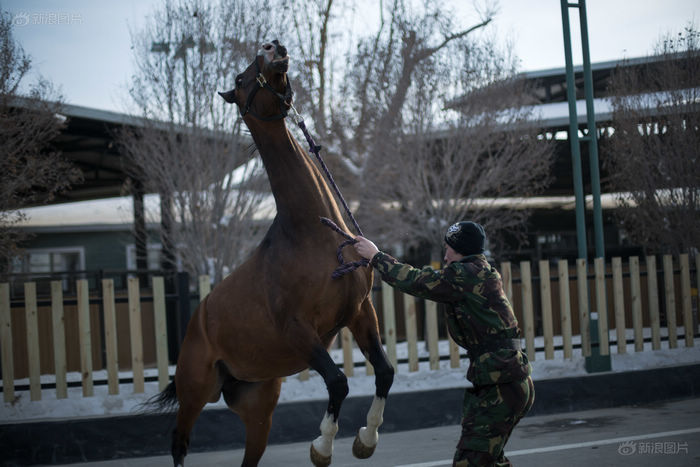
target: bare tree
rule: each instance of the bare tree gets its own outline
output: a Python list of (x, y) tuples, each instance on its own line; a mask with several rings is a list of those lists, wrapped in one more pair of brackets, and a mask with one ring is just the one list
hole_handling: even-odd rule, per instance
[(412, 117), (406, 136), (398, 139), (394, 161), (375, 168), (371, 193), (383, 202), (380, 207), (384, 212), (388, 206), (392, 215), (374, 216), (374, 224), (385, 232), (410, 233), (403, 238), (407, 243), (429, 245), (432, 261), (440, 261), (444, 232), (449, 225), (460, 220), (469, 219), (482, 223), (489, 234), (490, 245), (496, 253), (501, 249), (505, 235), (524, 241), (524, 228), (530, 213), (525, 207), (525, 200), (542, 192), (550, 182), (554, 152), (551, 142), (539, 137), (540, 123), (525, 82), (514, 77), (502, 54), (488, 53), (489, 47), (481, 47), (479, 76), (476, 80), (471, 68), (465, 66), (463, 89), (471, 90), (453, 104), (460, 115), (436, 124), (435, 113), (431, 106), (442, 86), (431, 87), (427, 84), (434, 76), (431, 67), (417, 71), (418, 81), (426, 81), (421, 93), (412, 99)]
[[(360, 32), (356, 38), (339, 29), (338, 9), (345, 8), (344, 19), (358, 10), (358, 2), (309, 1), (297, 0), (293, 9), (296, 36), (303, 60), (300, 82), (309, 89), (301, 93), (301, 105), (316, 121), (315, 127), (328, 151), (327, 160), (347, 195), (360, 203), (356, 214), (367, 232), (397, 242), (409, 228), (415, 241), (430, 242), (436, 258), (444, 225), (467, 215), (479, 219), (495, 230), (519, 236), (529, 212), (517, 204), (519, 198), (539, 193), (548, 182), (552, 155), (551, 145), (537, 138), (537, 121), (531, 110), (525, 111), (527, 89), (509, 78), (515, 71), (516, 58), (509, 54), (508, 48), (498, 49), (495, 38), (483, 34), (497, 13), (497, 2), (475, 4), (476, 21), (468, 27), (458, 23), (456, 15), (443, 2), (399, 0), (377, 2), (379, 18), (376, 30)], [(460, 118), (458, 112), (445, 110), (446, 104), (465, 94), (461, 112), (473, 118)], [(337, 42), (350, 44), (339, 60)], [(507, 207), (502, 204), (502, 197), (515, 197)], [(496, 244), (501, 236), (494, 234), (492, 238)], [(338, 64), (329, 71), (328, 63)]]
[(265, 179), (259, 175), (262, 171), (258, 159), (248, 160), (240, 138), (234, 136), (181, 127), (179, 131), (160, 131), (150, 127), (123, 134), (121, 140), (129, 154), (136, 155), (136, 170), (148, 175), (144, 188), (168, 195), (169, 209), (173, 224), (169, 230), (161, 232), (163, 241), (175, 246), (183, 269), (193, 274), (211, 274), (214, 281), (218, 282), (234, 267), (242, 262), (264, 233), (265, 223), (256, 217), (265, 197)]
[(18, 246), (27, 234), (16, 228), (18, 223), (26, 218), (21, 208), (51, 201), (57, 194), (81, 180), (82, 174), (51, 147), (51, 142), (59, 133), (63, 123), (59, 115), (61, 107), (60, 98), (47, 81), (42, 80), (31, 86), (27, 94), (22, 95), (20, 87), (31, 67), (31, 60), (14, 40), (12, 32), (12, 19), (7, 12), (0, 12), (0, 271), (4, 270), (12, 257), (19, 253)]
[(204, 1), (168, 1), (155, 11), (143, 30), (133, 35), (134, 56), (138, 71), (130, 84), (130, 95), (143, 119), (141, 127), (126, 132), (120, 137), (134, 163), (134, 179), (142, 183), (147, 191), (161, 194), (161, 215), (166, 227), (161, 229), (162, 244), (176, 246), (183, 268), (194, 274), (211, 273), (217, 283), (229, 269), (242, 261), (263, 231), (254, 213), (265, 196), (260, 183), (266, 183), (259, 163), (252, 161), (251, 141), (244, 133), (238, 116), (215, 92), (232, 88), (235, 74), (245, 67), (259, 47), (263, 36), (274, 29), (271, 22), (274, 18), (267, 3), (250, 1), (213, 3)]
[(393, 0), (382, 12), (379, 28), (374, 35), (361, 39), (351, 60), (352, 65), (345, 77), (339, 94), (347, 103), (333, 113), (333, 130), (340, 141), (341, 155), (345, 164), (356, 175), (361, 176), (377, 164), (374, 155), (392, 151), (392, 137), (401, 132), (407, 117), (407, 99), (411, 93), (421, 93), (424, 82), (416, 83), (416, 72), (422, 68), (433, 68), (435, 78), (441, 73), (447, 73), (447, 78), (456, 76), (454, 55), (460, 53), (468, 42), (468, 36), (486, 27), (493, 19), (496, 10), (486, 9), (474, 25), (466, 27), (455, 23), (455, 15), (440, 2), (428, 0), (419, 4), (404, 0)]
[(333, 74), (333, 60), (337, 60), (331, 49), (330, 41), (339, 39), (339, 31), (343, 30), (342, 25), (336, 25), (339, 21), (338, 15), (333, 13), (346, 9), (352, 9), (355, 2), (339, 0), (294, 0), (280, 2), (280, 7), (286, 9), (286, 13), (292, 20), (294, 27), (294, 36), (284, 39), (293, 50), (298, 71), (295, 77), (297, 81), (295, 100), (297, 106), (306, 110), (311, 117), (311, 123), (324, 139), (328, 137), (328, 105), (332, 90), (331, 85)]
[(700, 172), (697, 168), (700, 143), (700, 91), (697, 84), (700, 73), (700, 33), (693, 25), (689, 25), (677, 37), (667, 36), (662, 38), (656, 47), (656, 54), (643, 66), (621, 67), (617, 70), (611, 83), (614, 133), (607, 139), (604, 163), (609, 175), (611, 188), (617, 192), (622, 207), (615, 212), (622, 228), (630, 238), (651, 252), (688, 252), (697, 247), (700, 235)]

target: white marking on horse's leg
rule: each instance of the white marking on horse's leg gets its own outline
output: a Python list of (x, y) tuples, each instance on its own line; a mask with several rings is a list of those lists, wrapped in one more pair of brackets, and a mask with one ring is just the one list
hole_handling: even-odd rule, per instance
[(326, 413), (320, 425), (321, 435), (313, 441), (312, 445), (316, 452), (322, 455), (322, 456), (330, 458), (332, 454), (334, 438), (339, 429), (337, 421), (333, 421), (333, 415), (327, 412)]
[(363, 444), (368, 447), (376, 446), (378, 439), (378, 428), (383, 422), (383, 415), (386, 399), (375, 396), (367, 416), (367, 426), (360, 428), (358, 435)]

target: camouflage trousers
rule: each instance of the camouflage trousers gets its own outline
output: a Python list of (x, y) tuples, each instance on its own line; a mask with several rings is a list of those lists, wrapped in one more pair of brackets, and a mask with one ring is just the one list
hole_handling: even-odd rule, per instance
[(466, 389), (463, 407), (462, 434), (454, 456), (453, 467), (490, 466), (511, 466), (510, 461), (504, 456), (504, 447), (513, 429), (520, 420), (530, 409), (534, 401), (534, 387), (531, 377), (525, 379), (508, 383), (474, 387)]

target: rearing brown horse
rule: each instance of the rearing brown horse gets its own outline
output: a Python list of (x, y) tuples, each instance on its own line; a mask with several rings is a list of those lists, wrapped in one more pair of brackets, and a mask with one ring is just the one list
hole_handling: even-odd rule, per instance
[[(179, 357), (174, 381), (160, 396), (161, 402), (178, 397), (177, 427), (173, 434), (172, 454), (175, 466), (184, 463), (192, 427), (206, 403), (217, 401), (222, 394), (229, 408), (239, 415), (246, 427), (244, 466), (257, 465), (266, 447), (273, 411), (279, 397), (282, 378), (310, 367), (323, 377), (329, 393), (328, 409), (320, 425), (321, 435), (311, 444), (311, 460), (317, 466), (329, 465), (341, 405), (348, 392), (347, 380), (328, 354), (327, 349), (341, 328), (348, 325), (362, 351), (376, 370), (376, 394), (367, 417), (367, 426), (360, 429), (352, 450), (357, 458), (370, 457), (376, 447), (385, 401), (395, 373), (381, 345), (376, 313), (369, 297), (372, 284), (372, 268), (360, 268), (338, 279), (331, 279), (331, 273), (337, 267), (336, 250), (341, 237), (320, 223), (319, 218), (325, 216), (347, 231), (338, 207), (328, 186), (309, 156), (287, 130), (284, 117), (291, 104), (291, 89), (287, 76), (289, 60), (286, 49), (276, 41), (263, 44), (253, 63), (235, 79), (235, 89), (220, 94), (227, 102), (237, 104), (258, 149), (267, 172), (278, 212), (264, 239), (249, 259), (213, 289), (199, 305), (188, 326)], [(359, 259), (353, 249), (347, 249), (350, 259)]]

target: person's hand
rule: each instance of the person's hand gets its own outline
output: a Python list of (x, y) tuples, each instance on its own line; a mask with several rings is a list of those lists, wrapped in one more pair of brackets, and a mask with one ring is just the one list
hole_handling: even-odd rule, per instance
[(375, 244), (369, 240), (361, 236), (356, 236), (355, 239), (358, 242), (353, 245), (358, 254), (364, 258), (371, 260), (379, 251)]

